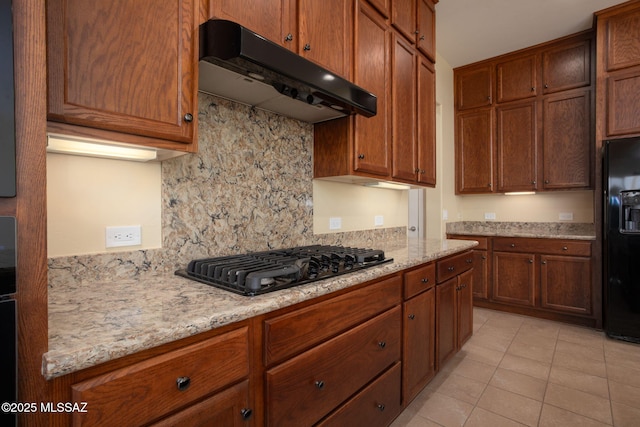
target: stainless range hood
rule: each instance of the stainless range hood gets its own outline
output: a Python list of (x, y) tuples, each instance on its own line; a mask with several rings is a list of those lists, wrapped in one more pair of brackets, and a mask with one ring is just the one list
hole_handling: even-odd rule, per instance
[(359, 114), (369, 117), (376, 115), (377, 99), (375, 95), (357, 86), (312, 62), (274, 43), (236, 23), (224, 20), (209, 20), (200, 26), (199, 90), (208, 93), (307, 122), (316, 123), (354, 114)]

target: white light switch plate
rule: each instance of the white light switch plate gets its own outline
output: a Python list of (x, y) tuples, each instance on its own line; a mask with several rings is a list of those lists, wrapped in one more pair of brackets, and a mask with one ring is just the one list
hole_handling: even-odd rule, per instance
[(382, 215), (376, 215), (374, 218), (374, 226), (382, 226), (384, 223), (384, 219)]
[(495, 220), (496, 218), (496, 214), (491, 212), (485, 212), (484, 216), (485, 220)]
[(569, 221), (573, 220), (573, 213), (571, 212), (562, 212), (560, 213), (559, 214), (559, 220)]
[(342, 226), (341, 221), (341, 217), (330, 217), (329, 222), (329, 229), (334, 230), (341, 229)]

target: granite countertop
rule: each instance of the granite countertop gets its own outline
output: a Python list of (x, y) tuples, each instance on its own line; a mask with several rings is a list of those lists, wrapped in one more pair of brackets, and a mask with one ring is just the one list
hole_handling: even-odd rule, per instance
[(595, 228), (594, 224), (588, 223), (536, 222), (510, 222), (482, 221), (463, 221), (447, 223), (446, 230), (448, 234), (508, 237), (523, 237), (568, 239), (579, 240), (595, 240)]
[(382, 247), (387, 258), (393, 258), (393, 262), (349, 274), (267, 294), (251, 297), (242, 296), (171, 274), (155, 274), (128, 281), (121, 280), (79, 284), (70, 283), (49, 290), (49, 351), (43, 355), (43, 376), (50, 379), (140, 351), (269, 312), (462, 251), (478, 245), (473, 241), (425, 239), (408, 239)]

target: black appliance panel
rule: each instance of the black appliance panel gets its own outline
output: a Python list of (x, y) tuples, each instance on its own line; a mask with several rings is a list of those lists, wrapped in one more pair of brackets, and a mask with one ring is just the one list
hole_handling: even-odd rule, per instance
[(14, 217), (0, 216), (0, 296), (15, 293), (16, 291), (16, 229), (16, 221)]
[(640, 168), (640, 138), (628, 138), (606, 141), (604, 157), (605, 200), (604, 213), (604, 324), (606, 333), (611, 337), (633, 342), (640, 342)]
[(0, 0), (0, 55), (0, 171), (0, 197), (15, 197), (16, 193), (15, 134), (14, 89), (12, 9), (11, 0)]

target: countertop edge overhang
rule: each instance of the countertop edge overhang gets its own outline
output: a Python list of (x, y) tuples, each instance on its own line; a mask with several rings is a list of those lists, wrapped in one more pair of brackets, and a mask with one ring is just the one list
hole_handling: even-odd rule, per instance
[(470, 249), (478, 245), (475, 241), (427, 239), (407, 239), (407, 244), (403, 247), (385, 249), (385, 256), (394, 262), (337, 277), (254, 297), (245, 297), (170, 274), (153, 276), (139, 280), (115, 283), (106, 282), (78, 285), (69, 284), (66, 289), (50, 289), (49, 304), (49, 351), (43, 355), (43, 374), (46, 379), (51, 379), (171, 342), (270, 312), (385, 276)]

